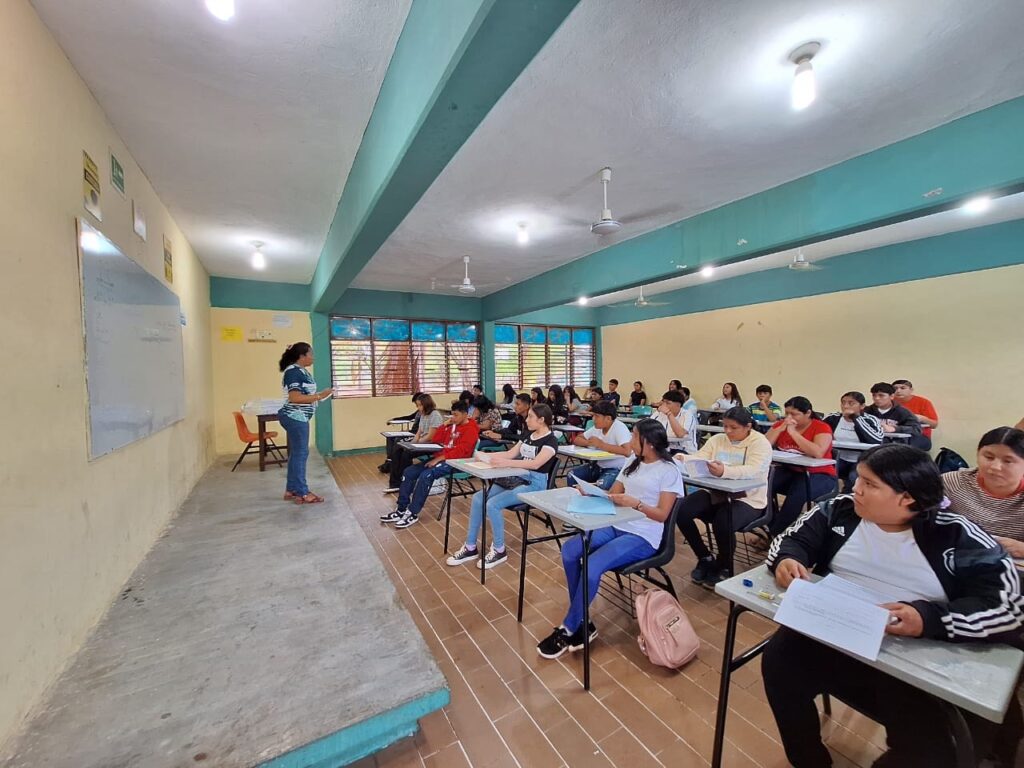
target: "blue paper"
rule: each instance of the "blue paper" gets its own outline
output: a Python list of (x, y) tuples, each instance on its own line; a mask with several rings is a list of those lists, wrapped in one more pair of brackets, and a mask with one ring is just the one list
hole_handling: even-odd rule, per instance
[(567, 508), (570, 513), (593, 515), (615, 515), (615, 507), (613, 503), (610, 499), (591, 496), (586, 496), (580, 495), (570, 500)]

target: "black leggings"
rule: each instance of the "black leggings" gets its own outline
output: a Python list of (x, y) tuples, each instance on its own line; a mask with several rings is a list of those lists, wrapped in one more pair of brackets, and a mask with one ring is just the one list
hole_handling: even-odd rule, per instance
[(682, 534), (698, 558), (710, 557), (710, 552), (695, 523), (696, 519), (711, 523), (717, 551), (717, 563), (720, 568), (727, 568), (731, 566), (735, 542), (735, 531), (749, 524), (763, 515), (765, 510), (759, 510), (742, 501), (733, 501), (733, 527), (730, 531), (727, 524), (727, 510), (728, 504), (724, 499), (716, 502), (711, 493), (705, 490), (700, 490), (686, 496), (680, 507), (677, 518), (677, 524)]

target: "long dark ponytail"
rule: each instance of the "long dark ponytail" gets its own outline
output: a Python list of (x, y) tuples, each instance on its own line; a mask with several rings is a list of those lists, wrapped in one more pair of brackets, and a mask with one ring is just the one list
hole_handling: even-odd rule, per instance
[(627, 477), (637, 470), (643, 461), (643, 453), (645, 445), (651, 446), (655, 451), (659, 460), (671, 463), (673, 461), (669, 449), (669, 443), (667, 433), (663, 425), (654, 419), (646, 418), (634, 424), (634, 431), (639, 434), (641, 448), (639, 454), (629, 466), (625, 469), (624, 473)]
[(304, 355), (311, 351), (311, 345), (305, 342), (297, 342), (287, 347), (281, 357), (279, 363), (279, 370), (282, 372), (291, 365), (295, 364)]

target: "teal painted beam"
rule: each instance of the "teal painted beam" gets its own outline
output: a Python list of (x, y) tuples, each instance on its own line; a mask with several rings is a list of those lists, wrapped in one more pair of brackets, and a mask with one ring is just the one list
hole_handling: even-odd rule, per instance
[(304, 284), (293, 284), (220, 277), (210, 277), (210, 302), (212, 307), (258, 309), (309, 312), (310, 306), (309, 286)]
[(598, 315), (595, 308), (574, 306), (558, 306), (539, 311), (526, 313), (510, 317), (502, 318), (500, 322), (523, 324), (554, 325), (584, 326), (593, 326), (597, 324)]
[(481, 317), (481, 299), (436, 294), (426, 294), (354, 289), (348, 289), (331, 309), (332, 313), (337, 314), (418, 319), (434, 319), (468, 321), (479, 321)]
[[(329, 317), (327, 314), (310, 312), (312, 343), (314, 355), (314, 374), (321, 388), (331, 381)], [(317, 406), (314, 419), (315, 443), (318, 452), (325, 457), (331, 456), (334, 450), (333, 441), (333, 400), (329, 399)]]
[[(657, 295), (657, 302), (667, 302), (666, 306), (641, 308), (598, 309), (599, 323), (604, 326), (776, 301), (891, 284), (1014, 265), (1024, 263), (1024, 219), (837, 256), (822, 262), (823, 270), (800, 273), (784, 268), (763, 271), (690, 287)], [(936, 297), (936, 307), (941, 306), (941, 297)]]
[(414, 0), (343, 192), (312, 281), (312, 306), (319, 312), (334, 306), (348, 287), (513, 82), (577, 4), (577, 0)]
[(495, 322), (483, 322), (481, 330), (481, 382), (485, 393), (494, 398), (496, 402), (500, 402), (501, 397), (496, 378), (495, 351)]
[[(698, 270), (702, 265), (731, 263), (944, 210), (979, 192), (1006, 193), (1024, 188), (1024, 96), (981, 111), (809, 175), (612, 246), (486, 297), (483, 309), (485, 319), (501, 318), (564, 304), (582, 295), (594, 296), (665, 279)], [(925, 198), (923, 194), (941, 186), (944, 191), (940, 198)]]

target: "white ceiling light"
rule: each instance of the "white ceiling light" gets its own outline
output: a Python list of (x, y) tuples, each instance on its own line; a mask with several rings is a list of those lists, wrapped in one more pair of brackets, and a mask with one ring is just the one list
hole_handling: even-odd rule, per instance
[(524, 246), (529, 244), (530, 238), (525, 221), (518, 224), (517, 239), (518, 244)]
[(577, 303), (578, 305), (583, 306), (587, 305), (589, 300), (587, 296), (582, 296), (578, 298)]
[(793, 109), (799, 111), (809, 106), (816, 99), (816, 85), (815, 76), (811, 61), (821, 48), (820, 43), (812, 41), (800, 46), (790, 53), (789, 59), (796, 65), (796, 69), (791, 87), (791, 104)]
[(714, 267), (710, 265), (702, 268), (700, 271), (701, 276), (707, 278), (711, 276), (714, 272)]
[(206, 5), (209, 11), (213, 16), (222, 21), (229, 21), (235, 14), (235, 5), (234, 0), (206, 0)]
[(601, 219), (597, 222), (593, 223), (591, 229), (592, 233), (601, 236), (613, 234), (617, 232), (621, 227), (621, 223), (614, 219), (608, 206), (608, 201), (607, 190), (608, 184), (611, 180), (611, 168), (605, 167), (600, 172), (600, 179), (602, 184), (604, 205), (602, 212)]
[(977, 196), (966, 201), (962, 207), (965, 212), (976, 215), (983, 213), (988, 210), (991, 204), (991, 198), (988, 196)]
[(266, 265), (266, 259), (261, 250), (264, 244), (260, 241), (253, 241), (254, 250), (251, 257), (251, 264), (254, 269), (259, 270), (265, 269)]

